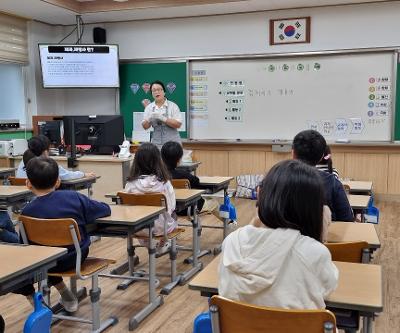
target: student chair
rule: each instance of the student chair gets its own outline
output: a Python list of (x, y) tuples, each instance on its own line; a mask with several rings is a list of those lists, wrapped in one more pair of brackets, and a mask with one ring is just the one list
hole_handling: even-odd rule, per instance
[(343, 184), (344, 192), (345, 190), (346, 194), (349, 194), (351, 189), (349, 185), (347, 184)]
[[(171, 242), (171, 246), (168, 252), (171, 264), (171, 282), (162, 288), (161, 294), (168, 295), (172, 290), (180, 281), (181, 277), (177, 275), (176, 268), (177, 249), (176, 244), (176, 240), (179, 235), (185, 231), (185, 229), (179, 227), (167, 234), (167, 227), (164, 225), (164, 235), (160, 236), (154, 236), (154, 240), (159, 241)], [(158, 206), (164, 206), (168, 209), (165, 196), (161, 193), (137, 194), (122, 192), (118, 192), (117, 195), (120, 199), (120, 204), (131, 205)], [(128, 256), (134, 254), (134, 247), (133, 247), (131, 237), (128, 237)], [(135, 238), (140, 239), (148, 239), (147, 236), (134, 235)], [(134, 272), (130, 271), (131, 275)], [(133, 248), (133, 251), (129, 249)]]
[(331, 254), (333, 261), (339, 261), (355, 263), (368, 263), (370, 260), (370, 252), (368, 248), (368, 243), (365, 241), (357, 241), (353, 242), (328, 243), (325, 243), (325, 245), (329, 250)]
[(9, 176), (8, 179), (9, 184), (15, 186), (26, 186), (26, 178), (18, 178), (13, 176)]
[[(190, 181), (187, 179), (173, 179), (172, 178), (171, 183), (174, 189), (189, 189), (191, 188)], [(187, 212), (187, 216), (190, 220), (191, 216), (191, 207), (188, 207)], [(183, 224), (179, 223), (179, 226), (188, 227), (192, 227), (192, 225), (190, 224)]]
[[(369, 263), (371, 257), (370, 252), (368, 248), (368, 243), (365, 241), (357, 241), (353, 242), (329, 243), (325, 243), (331, 254), (332, 260), (337, 261), (349, 262), (354, 263)], [(337, 328), (342, 329), (347, 333), (354, 333), (359, 329), (359, 325), (360, 315), (359, 311), (346, 310), (333, 308), (328, 308), (335, 313), (337, 320)]]
[(275, 333), (295, 333), (299, 332), (316, 333), (335, 333), (336, 321), (334, 314), (328, 310), (293, 310), (265, 307), (247, 304), (241, 302), (229, 300), (219, 296), (213, 296), (210, 301), (210, 314), (213, 333), (258, 333), (262, 332)]
[(189, 189), (191, 188), (190, 183), (188, 179), (173, 179), (172, 178), (171, 183), (173, 187), (173, 188), (180, 189)]
[[(75, 220), (70, 218), (58, 219), (40, 219), (21, 215), (19, 218), (20, 222), (20, 231), (25, 244), (31, 242), (39, 245), (48, 246), (65, 247), (74, 246), (77, 254), (76, 259), (76, 265), (75, 269), (58, 273), (48, 273), (48, 275), (53, 276), (70, 277), (71, 281), (71, 290), (76, 293), (76, 283), (77, 279), (84, 280), (92, 278), (92, 288), (90, 291), (90, 296), (92, 308), (92, 314), (91, 319), (82, 318), (73, 316), (57, 315), (53, 318), (77, 321), (91, 324), (92, 328), (91, 332), (102, 332), (111, 325), (115, 325), (118, 321), (116, 317), (111, 317), (100, 323), (100, 305), (99, 303), (101, 291), (98, 286), (98, 276), (101, 271), (108, 267), (108, 265), (116, 262), (113, 260), (91, 257), (89, 257), (81, 264), (81, 250), (79, 244), (81, 238), (78, 226)], [(46, 295), (48, 300), (50, 299), (49, 295)]]

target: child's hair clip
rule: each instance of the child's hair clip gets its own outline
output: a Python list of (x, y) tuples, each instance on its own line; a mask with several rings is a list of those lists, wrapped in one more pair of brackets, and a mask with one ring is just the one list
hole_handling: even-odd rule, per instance
[(324, 157), (325, 160), (329, 160), (331, 158), (331, 154), (329, 154), (325, 156)]

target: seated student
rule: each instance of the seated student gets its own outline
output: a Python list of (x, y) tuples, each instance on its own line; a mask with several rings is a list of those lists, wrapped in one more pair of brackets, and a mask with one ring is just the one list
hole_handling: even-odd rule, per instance
[[(46, 136), (42, 135), (37, 135), (28, 140), (28, 150), (24, 152), (23, 158), (18, 167), (16, 173), (16, 177), (21, 178), (27, 178), (25, 165), (27, 165), (27, 163), (32, 157), (36, 157), (41, 156), (48, 157), (50, 148), (50, 140)], [(71, 171), (59, 166), (59, 176), (61, 180), (67, 180), (81, 178), (87, 176), (94, 176), (94, 173), (84, 173), (81, 171)]]
[(0, 211), (0, 242), (15, 243), (19, 243), (19, 237), (9, 216), (8, 212), (3, 210), (4, 211)]
[[(170, 176), (161, 158), (160, 152), (156, 145), (149, 143), (142, 143), (135, 154), (135, 156), (125, 188), (126, 192), (138, 194), (144, 194), (157, 192), (165, 194), (168, 209), (166, 212), (162, 213), (155, 222), (153, 231), (155, 235), (164, 235), (164, 224), (166, 223), (168, 233), (173, 231), (177, 226), (177, 222), (172, 216), (175, 210), (176, 205), (174, 189), (173, 188), (170, 181)], [(159, 253), (162, 253), (168, 250), (169, 244), (166, 242), (160, 242), (157, 246)]]
[[(81, 236), (81, 240), (80, 244), (82, 255), (82, 262), (85, 260), (89, 252), (90, 238), (85, 229), (85, 225), (93, 222), (98, 218), (107, 216), (111, 213), (110, 208), (107, 204), (90, 199), (86, 196), (78, 192), (66, 190), (62, 191), (55, 191), (60, 184), (58, 164), (52, 159), (45, 157), (35, 157), (28, 162), (26, 169), (28, 179), (27, 184), (28, 188), (35, 194), (36, 199), (29, 203), (22, 211), (22, 215), (38, 218), (52, 219), (59, 218), (72, 218), (77, 222)], [(72, 312), (76, 311), (78, 306), (78, 302), (75, 296), (66, 286), (61, 277), (48, 276), (48, 284), (57, 288), (61, 295), (61, 303), (67, 311)], [(60, 272), (75, 268), (76, 260), (76, 253), (75, 249), (72, 245), (66, 254), (59, 259), (56, 266), (48, 271), (50, 272)]]
[(327, 172), (334, 175), (338, 180), (339, 178), (339, 174), (336, 168), (333, 167), (333, 162), (331, 156), (331, 151), (329, 146), (327, 145), (325, 149), (324, 155), (323, 157), (316, 166), (319, 170)]
[[(324, 183), (325, 197), (325, 204), (330, 208), (332, 215), (332, 221), (354, 221), (354, 215), (341, 182), (331, 174), (321, 171), (319, 171)], [(319, 132), (312, 130), (306, 130), (299, 133), (294, 137), (292, 154), (294, 159), (300, 160), (312, 166), (316, 166), (322, 159), (327, 145), (324, 137)]]
[(219, 272), (218, 290), (220, 295), (226, 298), (260, 306), (267, 306), (291, 309), (319, 309), (325, 307), (324, 298), (337, 287), (338, 271), (331, 259), (330, 251), (321, 243), (324, 193), (322, 180), (317, 170), (299, 161), (289, 160), (275, 164), (261, 183), (258, 200), (258, 217), (261, 222), (261, 227), (251, 224), (238, 229), (227, 236), (223, 243)]
[[(183, 149), (180, 143), (173, 141), (167, 141), (162, 147), (161, 152), (162, 158), (169, 171), (171, 175), (172, 179), (188, 179), (190, 183), (190, 187), (194, 189), (200, 188), (200, 182), (199, 178), (193, 175), (189, 172), (181, 169), (176, 169), (183, 155)], [(198, 202), (197, 207), (200, 212), (204, 204), (204, 200), (202, 197)], [(187, 209), (183, 210), (184, 211), (177, 212), (178, 215), (187, 215)]]

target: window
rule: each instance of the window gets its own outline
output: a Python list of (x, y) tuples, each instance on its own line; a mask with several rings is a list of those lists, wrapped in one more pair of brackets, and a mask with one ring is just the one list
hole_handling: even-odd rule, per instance
[(22, 124), (25, 124), (25, 107), (24, 84), (24, 79), (21, 65), (13, 64), (0, 64), (0, 119), (19, 119)]

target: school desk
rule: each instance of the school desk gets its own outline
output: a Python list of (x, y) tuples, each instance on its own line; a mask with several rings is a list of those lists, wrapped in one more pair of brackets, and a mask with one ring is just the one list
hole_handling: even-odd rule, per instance
[(13, 176), (15, 173), (16, 168), (4, 167), (0, 167), (0, 179), (3, 179), (3, 183), (6, 184), (7, 184), (7, 179), (9, 176)]
[(368, 242), (370, 250), (373, 251), (377, 249), (381, 246), (374, 224), (368, 223), (346, 222), (335, 221), (331, 223), (328, 230), (327, 241), (330, 242), (345, 242), (360, 241), (364, 241)]
[(71, 190), (78, 191), (82, 190), (87, 189), (88, 193), (88, 197), (91, 198), (92, 194), (92, 187), (93, 185), (100, 176), (92, 176), (88, 177), (84, 177), (75, 179), (66, 180), (62, 180), (59, 189), (66, 190)]
[(353, 194), (364, 194), (369, 195), (372, 193), (372, 189), (373, 185), (372, 181), (363, 181), (343, 180), (341, 181), (343, 185), (348, 185), (350, 189), (350, 193)]
[(361, 213), (361, 221), (364, 222), (364, 211), (368, 206), (371, 196), (369, 195), (360, 195), (350, 194), (346, 197), (348, 197), (349, 203), (355, 214), (360, 213)]
[(3, 295), (29, 283), (34, 283), (46, 279), (48, 269), (54, 267), (58, 258), (68, 251), (64, 248), (17, 244), (10, 244), (0, 243), (0, 295)]
[(186, 209), (187, 207), (191, 207), (191, 211), (192, 215), (191, 217), (192, 231), (192, 256), (184, 261), (192, 264), (192, 268), (182, 274), (181, 284), (185, 283), (195, 274), (201, 270), (203, 266), (201, 262), (197, 259), (211, 252), (207, 250), (201, 252), (200, 241), (201, 225), (197, 210), (197, 204), (205, 190), (191, 189), (174, 189), (176, 200), (176, 210), (179, 211)]
[[(334, 262), (339, 271), (339, 279), (337, 289), (324, 299), (327, 306), (349, 310), (353, 310), (360, 311), (364, 317), (363, 322), (363, 333), (368, 333), (372, 332), (372, 320), (375, 314), (383, 311), (382, 269), (380, 265), (364, 264), (340, 262)], [(218, 293), (218, 268), (220, 257), (219, 255), (205, 267), (189, 284), (189, 289), (198, 290), (202, 296), (209, 297)]]
[(0, 186), (0, 207), (4, 209), (7, 209), (18, 204), (24, 203), (28, 201), (34, 196), (32, 192), (27, 187), (23, 186), (13, 186), (3, 185), (5, 186)]
[[(211, 177), (203, 176), (199, 177), (200, 181), (200, 186), (206, 189), (208, 193), (212, 194), (222, 190), (224, 191), (224, 196), (228, 195), (227, 191), (230, 181), (233, 180), (233, 177), (227, 177), (213, 176)], [(223, 225), (222, 227), (216, 226), (212, 226), (204, 225), (203, 228), (214, 228), (223, 229), (223, 239), (225, 239), (228, 233), (228, 227), (229, 219), (225, 218), (222, 219)], [(214, 249), (214, 254), (220, 253), (221, 249), (221, 244)]]
[(198, 166), (202, 163), (200, 162), (195, 161), (193, 162), (184, 162), (178, 165), (177, 168), (178, 169), (187, 171), (191, 173), (192, 171), (195, 176)]
[[(121, 159), (115, 156), (107, 155), (84, 155), (77, 158), (78, 166), (75, 170), (79, 170), (86, 173), (93, 172), (102, 178), (97, 179), (95, 190), (92, 197), (97, 200), (104, 200), (104, 195), (111, 191), (117, 191), (125, 186), (126, 180), (129, 174), (130, 167), (133, 157), (125, 158)], [(67, 156), (52, 156), (50, 157), (57, 161), (57, 163), (67, 169)], [(11, 166), (18, 166), (23, 156), (18, 156), (9, 158)]]
[[(100, 274), (100, 276), (123, 279), (127, 279), (133, 281), (148, 281), (149, 287), (149, 303), (140, 311), (130, 318), (129, 323), (129, 330), (136, 329), (141, 321), (142, 321), (156, 309), (163, 304), (163, 297), (160, 295), (156, 296), (156, 279), (155, 244), (152, 233), (155, 219), (157, 219), (160, 213), (165, 212), (165, 207), (143, 206), (111, 205), (111, 216), (101, 218), (94, 221), (98, 226), (105, 227), (116, 227), (123, 230), (127, 235), (128, 238), (132, 238), (132, 235), (142, 229), (148, 229), (149, 239), (149, 246), (148, 250), (149, 260), (149, 270), (148, 277), (136, 276), (124, 276), (109, 274)], [(133, 270), (133, 260), (130, 264)], [(101, 232), (101, 228), (97, 231)]]
[[(191, 219), (193, 238), (192, 236), (192, 246), (191, 250), (193, 255), (184, 261), (192, 264), (192, 268), (181, 274), (181, 278), (180, 283), (181, 285), (187, 282), (195, 274), (202, 269), (202, 263), (197, 259), (211, 252), (209, 251), (201, 251), (200, 246), (200, 238), (201, 226), (197, 211), (197, 203), (201, 198), (201, 196), (206, 190), (190, 189), (174, 189), (176, 201), (176, 210), (179, 211), (191, 207), (192, 216)], [(130, 246), (128, 245), (128, 262), (124, 263), (113, 270), (114, 273), (122, 274), (129, 270), (129, 260), (134, 260), (130, 257), (129, 253), (133, 253), (129, 249)], [(118, 204), (119, 200), (117, 193), (106, 194), (106, 196), (112, 199), (112, 201)], [(192, 260), (193, 256), (196, 252), (195, 260)]]
[(227, 195), (227, 191), (230, 181), (233, 180), (233, 177), (228, 177), (214, 176), (208, 177), (210, 176), (203, 176), (199, 177), (201, 187), (207, 190), (207, 194), (208, 193), (212, 194), (224, 189), (224, 195)]

